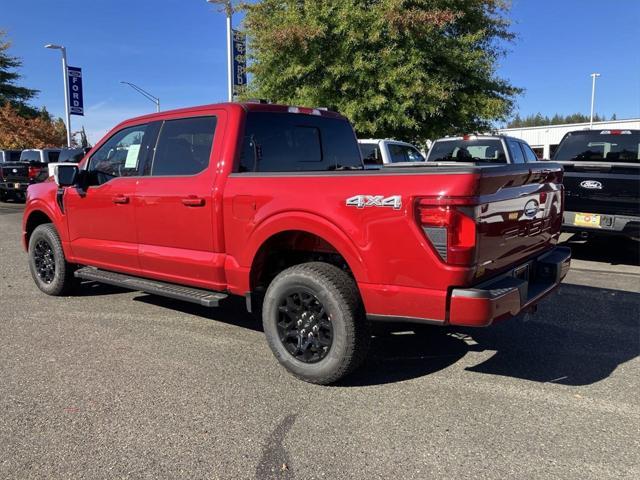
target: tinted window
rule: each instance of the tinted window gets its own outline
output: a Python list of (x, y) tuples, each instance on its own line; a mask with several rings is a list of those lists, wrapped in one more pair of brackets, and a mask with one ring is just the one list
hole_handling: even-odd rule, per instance
[(520, 144), (524, 153), (525, 158), (527, 162), (536, 162), (539, 160), (538, 159), (536, 155), (529, 145), (525, 143)]
[(147, 127), (147, 125), (139, 125), (119, 131), (106, 141), (91, 157), (87, 170), (93, 173), (92, 183), (101, 184), (113, 178), (121, 176), (133, 176), (138, 175), (138, 170), (140, 151)]
[(639, 148), (640, 140), (640, 133), (633, 132), (614, 134), (609, 131), (591, 131), (586, 133), (578, 132), (568, 134), (560, 144), (553, 158), (557, 160), (586, 161), (623, 162), (640, 162)]
[(77, 163), (83, 158), (84, 154), (84, 149), (80, 148), (76, 149), (65, 149), (61, 151), (57, 162), (68, 162)]
[(17, 150), (15, 151), (9, 151), (5, 152), (7, 156), (6, 161), (11, 162), (19, 161), (20, 159), (21, 151)]
[(169, 176), (194, 175), (203, 171), (208, 167), (216, 124), (216, 117), (198, 117), (175, 120), (165, 121), (161, 129), (152, 166), (151, 174), (155, 176)]
[(316, 171), (355, 168), (362, 168), (362, 163), (354, 133), (349, 123), (341, 119), (301, 114), (254, 112), (249, 112), (247, 117), (238, 171), (243, 172), (252, 171), (273, 172)]
[(32, 150), (28, 151), (24, 151), (22, 152), (20, 157), (20, 161), (34, 161), (41, 162), (41, 156), (40, 151), (35, 150)]
[(484, 139), (464, 140), (461, 139), (457, 140), (448, 140), (436, 141), (429, 152), (429, 161), (450, 161), (473, 162), (502, 163), (506, 163), (506, 157), (501, 141), (496, 139)]
[(54, 163), (58, 161), (60, 154), (60, 152), (58, 151), (49, 151), (51, 152), (47, 152), (48, 163), (49, 162)]
[(410, 146), (405, 145), (393, 144), (389, 144), (388, 148), (392, 163), (407, 162), (420, 162), (425, 160), (420, 153), (414, 148)]
[(525, 163), (524, 155), (520, 147), (519, 142), (512, 140), (507, 140), (508, 146), (510, 151), (511, 157), (512, 162), (518, 164)]
[(383, 163), (382, 156), (378, 144), (372, 143), (360, 143), (359, 146), (363, 161), (364, 165), (382, 165)]

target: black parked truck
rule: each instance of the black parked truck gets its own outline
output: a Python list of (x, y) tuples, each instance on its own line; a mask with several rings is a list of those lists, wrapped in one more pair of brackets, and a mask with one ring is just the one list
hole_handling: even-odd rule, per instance
[(585, 130), (570, 132), (564, 136), (553, 157), (554, 161), (564, 166), (565, 206), (563, 230), (591, 234), (616, 234), (634, 238), (640, 238), (640, 130), (607, 130)]

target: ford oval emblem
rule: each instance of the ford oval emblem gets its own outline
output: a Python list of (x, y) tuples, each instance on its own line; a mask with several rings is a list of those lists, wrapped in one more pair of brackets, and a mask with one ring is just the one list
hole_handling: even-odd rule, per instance
[(597, 189), (599, 190), (603, 188), (602, 183), (598, 181), (592, 180), (585, 180), (580, 183), (580, 187), (587, 189)]
[(525, 204), (524, 211), (524, 215), (529, 218), (534, 218), (538, 211), (538, 202), (535, 200), (530, 200)]

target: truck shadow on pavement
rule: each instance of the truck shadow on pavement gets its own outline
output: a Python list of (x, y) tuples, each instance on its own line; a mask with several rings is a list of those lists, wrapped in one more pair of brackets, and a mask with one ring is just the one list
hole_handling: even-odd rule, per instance
[(562, 244), (572, 248), (572, 259), (601, 262), (613, 265), (619, 265), (640, 266), (640, 242), (627, 238), (615, 236), (605, 237), (591, 237), (587, 240), (580, 239), (579, 235), (574, 235)]
[[(588, 385), (605, 379), (620, 365), (640, 355), (640, 294), (563, 283), (558, 293), (547, 298), (541, 303), (537, 314), (527, 320), (517, 317), (483, 329), (436, 327), (420, 334), (411, 334), (411, 324), (397, 325), (394, 332), (375, 327), (370, 353), (364, 365), (337, 385), (345, 387), (387, 384), (426, 376), (450, 367), (464, 358), (466, 363), (478, 356), (478, 364), (464, 368), (465, 372), (505, 376), (537, 382), (550, 382), (573, 386)], [(142, 294), (135, 300), (255, 331), (262, 331), (261, 323), (256, 317), (247, 313), (244, 307), (244, 299), (232, 297), (224, 301), (219, 309), (211, 309), (156, 296)]]

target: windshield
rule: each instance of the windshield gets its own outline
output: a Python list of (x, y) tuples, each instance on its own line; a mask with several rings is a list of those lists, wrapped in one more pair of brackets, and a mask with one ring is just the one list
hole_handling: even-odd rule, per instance
[(640, 161), (639, 149), (640, 139), (640, 132), (625, 131), (613, 133), (610, 130), (601, 131), (579, 132), (569, 133), (560, 144), (554, 156), (554, 160), (605, 162), (632, 162), (636, 163)]
[(436, 141), (432, 147), (428, 157), (428, 161), (448, 161), (471, 162), (506, 163), (506, 156), (500, 140), (496, 139), (485, 139), (461, 140), (448, 140)]

